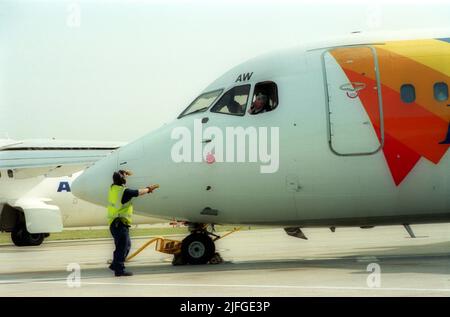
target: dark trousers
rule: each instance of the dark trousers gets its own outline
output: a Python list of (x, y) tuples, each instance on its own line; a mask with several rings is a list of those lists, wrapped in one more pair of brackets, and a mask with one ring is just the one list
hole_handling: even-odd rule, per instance
[(129, 234), (129, 226), (126, 225), (121, 221), (117, 218), (111, 223), (110, 227), (110, 231), (114, 239), (115, 246), (115, 250), (113, 254), (113, 261), (110, 267), (113, 270), (117, 272), (123, 272), (125, 268), (124, 264), (125, 260), (129, 253), (131, 246), (131, 242)]

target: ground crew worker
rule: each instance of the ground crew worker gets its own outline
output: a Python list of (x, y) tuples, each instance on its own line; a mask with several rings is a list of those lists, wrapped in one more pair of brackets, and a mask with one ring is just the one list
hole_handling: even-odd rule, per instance
[(129, 229), (133, 212), (133, 207), (131, 202), (131, 198), (154, 192), (152, 191), (160, 186), (156, 185), (152, 185), (142, 189), (134, 190), (126, 188), (126, 177), (132, 174), (130, 171), (121, 170), (113, 173), (113, 183), (110, 188), (108, 198), (108, 220), (110, 227), (110, 231), (114, 239), (115, 246), (115, 250), (113, 254), (113, 260), (109, 268), (115, 272), (115, 276), (130, 276), (133, 274), (125, 270), (124, 262), (131, 248), (131, 242), (129, 234)]

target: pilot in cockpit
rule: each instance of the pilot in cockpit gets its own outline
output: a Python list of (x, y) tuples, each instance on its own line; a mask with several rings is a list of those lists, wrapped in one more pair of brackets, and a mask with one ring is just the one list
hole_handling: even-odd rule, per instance
[(244, 113), (244, 111), (242, 105), (233, 99), (227, 104), (227, 106), (229, 113), (234, 114), (240, 114)]
[(253, 115), (272, 110), (269, 104), (269, 100), (267, 96), (266, 95), (262, 93), (258, 93), (248, 112), (248, 113)]
[(222, 107), (226, 106), (230, 114), (240, 114), (244, 113), (244, 110), (241, 104), (235, 100), (233, 95), (229, 94), (228, 94), (224, 96), (223, 105)]

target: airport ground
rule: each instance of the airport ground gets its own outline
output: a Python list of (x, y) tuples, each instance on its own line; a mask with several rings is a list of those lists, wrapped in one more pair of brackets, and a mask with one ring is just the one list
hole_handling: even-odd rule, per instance
[[(131, 277), (113, 277), (106, 264), (113, 250), (112, 241), (107, 239), (99, 239), (64, 241), (49, 241), (38, 247), (25, 247), (19, 248), (5, 244), (0, 246), (0, 296), (125, 296), (206, 296), (450, 296), (450, 224), (412, 225), (418, 238), (412, 239), (401, 226), (379, 227), (371, 229), (339, 228), (333, 233), (326, 229), (304, 229), (309, 240), (303, 240), (286, 235), (282, 229), (262, 229), (237, 232), (217, 242), (217, 249), (224, 259), (224, 263), (198, 266), (171, 266), (171, 256), (146, 249), (127, 266), (135, 275)], [(70, 263), (76, 263), (81, 267), (79, 288), (73, 274), (66, 269)], [(146, 242), (146, 238), (133, 239), (133, 250)]]

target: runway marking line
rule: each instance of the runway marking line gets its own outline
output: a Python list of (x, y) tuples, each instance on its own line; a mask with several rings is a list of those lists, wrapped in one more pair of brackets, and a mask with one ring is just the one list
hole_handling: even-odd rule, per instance
[[(220, 287), (227, 288), (262, 288), (297, 289), (312, 290), (316, 289), (321, 290), (347, 290), (378, 291), (403, 291), (426, 292), (450, 292), (450, 289), (410, 288), (396, 288), (388, 287), (384, 288), (382, 287), (378, 288), (342, 286), (312, 286), (290, 285), (274, 285), (230, 284), (203, 284), (187, 283), (183, 284), (171, 283), (155, 283), (113, 282), (87, 282), (81, 281), (81, 287), (84, 285), (94, 285), (129, 286), (150, 286), (173, 287), (212, 287), (216, 288)], [(59, 278), (47, 279), (43, 280), (39, 279), (29, 280), (20, 280), (0, 281), (0, 285), (5, 284), (66, 284), (66, 278), (63, 279)]]

